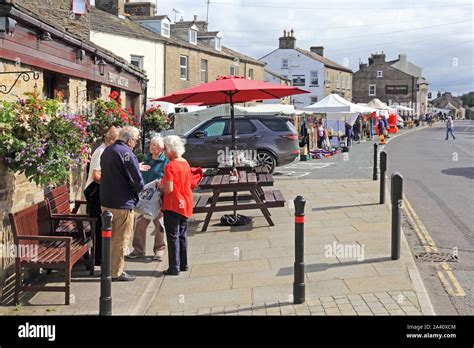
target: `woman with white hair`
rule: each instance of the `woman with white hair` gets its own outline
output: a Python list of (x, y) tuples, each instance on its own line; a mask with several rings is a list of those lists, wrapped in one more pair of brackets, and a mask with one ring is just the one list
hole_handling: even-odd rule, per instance
[(188, 163), (182, 156), (185, 151), (184, 144), (184, 140), (177, 136), (168, 136), (164, 138), (165, 154), (170, 162), (166, 165), (162, 182), (157, 186), (163, 193), (163, 202), (162, 209), (164, 216), (164, 221), (167, 238), (169, 264), (168, 269), (163, 273), (167, 275), (179, 275), (180, 271), (188, 271), (187, 248), (187, 239), (188, 219), (192, 216), (193, 204), (193, 197), (191, 187), (191, 169)]
[[(153, 137), (150, 141), (150, 152), (145, 159), (141, 170), (145, 185), (155, 180), (159, 180), (163, 179), (165, 166), (169, 162), (164, 153), (164, 146), (163, 139), (160, 135)], [(146, 230), (151, 220), (147, 219), (140, 215), (136, 220), (135, 231), (132, 245), (133, 245), (134, 250), (126, 257), (132, 259), (145, 257), (146, 243)], [(155, 237), (153, 251), (155, 260), (162, 261), (166, 248), (164, 237), (164, 228), (161, 224), (160, 219), (164, 216), (161, 212), (153, 221), (155, 228), (154, 235)]]

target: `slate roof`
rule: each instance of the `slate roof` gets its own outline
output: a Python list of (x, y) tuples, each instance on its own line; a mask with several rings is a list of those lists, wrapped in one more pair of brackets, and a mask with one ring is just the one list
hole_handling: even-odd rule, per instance
[(322, 63), (327, 67), (347, 72), (352, 73), (352, 70), (349, 69), (339, 64), (338, 64), (331, 60), (325, 57), (319, 55), (313, 52), (305, 50), (299, 48), (295, 48), (297, 51), (313, 59)]

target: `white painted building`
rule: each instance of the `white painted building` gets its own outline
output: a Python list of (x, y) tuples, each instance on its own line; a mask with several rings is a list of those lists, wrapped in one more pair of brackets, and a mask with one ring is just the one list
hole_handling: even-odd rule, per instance
[(90, 40), (96, 44), (112, 52), (144, 70), (149, 80), (147, 86), (147, 99), (160, 97), (164, 95), (165, 85), (165, 66), (164, 62), (165, 52), (165, 39), (160, 39), (160, 35), (152, 32), (144, 28), (139, 24), (120, 14), (115, 15), (101, 10), (92, 6), (91, 11), (91, 23)]
[(334, 62), (323, 56), (324, 48), (320, 46), (316, 47), (311, 47), (311, 51), (307, 51), (296, 47), (296, 39), (292, 33), (284, 31), (284, 36), (279, 38), (279, 48), (259, 59), (266, 64), (266, 69), (289, 79), (292, 85), (308, 91), (311, 93), (292, 96), (292, 102), (297, 109), (310, 105), (322, 99), (326, 96), (332, 93), (336, 93), (349, 100), (351, 99), (351, 93), (352, 71), (349, 69)]

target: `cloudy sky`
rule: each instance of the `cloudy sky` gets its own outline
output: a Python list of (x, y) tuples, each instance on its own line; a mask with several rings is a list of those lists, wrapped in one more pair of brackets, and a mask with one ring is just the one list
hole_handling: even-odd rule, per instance
[[(220, 30), (224, 36), (224, 45), (255, 58), (260, 58), (278, 47), (278, 39), (283, 33), (283, 29), (294, 29), (298, 48), (308, 49), (312, 46), (325, 46), (325, 56), (341, 64), (347, 62), (352, 71), (357, 71), (360, 58), (365, 64), (371, 53), (384, 51), (388, 60), (396, 59), (399, 53), (407, 53), (409, 61), (422, 67), (424, 75), (430, 83), (430, 91), (451, 91), (458, 94), (474, 90), (473, 56), (474, 52), (473, 23), (473, 13), (474, 9), (472, 0), (334, 0), (330, 1), (314, 0), (210, 0), (209, 11), (209, 30)], [(157, 14), (167, 14), (172, 21), (183, 16), (185, 20), (191, 20), (194, 14), (201, 20), (206, 19), (207, 0), (157, 0)], [(176, 14), (173, 9), (182, 12)]]

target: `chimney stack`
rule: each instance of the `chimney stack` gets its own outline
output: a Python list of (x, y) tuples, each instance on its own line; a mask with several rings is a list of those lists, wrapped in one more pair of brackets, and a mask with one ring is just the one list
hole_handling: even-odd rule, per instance
[(95, 7), (103, 11), (107, 12), (116, 16), (124, 16), (125, 14), (125, 0), (95, 0)]
[(155, 14), (156, 5), (155, 4), (148, 1), (149, 2), (137, 2), (131, 3), (127, 1), (126, 2), (125, 7), (125, 11), (126, 13), (131, 15), (132, 16), (154, 16)]
[(279, 38), (279, 48), (282, 49), (295, 49), (296, 47), (296, 39), (294, 36), (294, 32), (292, 28), (291, 31), (292, 32), (288, 32), (288, 36), (285, 34), (287, 33), (285, 29), (284, 34), (284, 36)]
[[(371, 58), (369, 58), (369, 65), (372, 64), (373, 63), (377, 64), (378, 63), (384, 63), (385, 61), (385, 57), (386, 57), (384, 53), (383, 52), (379, 54), (377, 53), (371, 55)], [(371, 62), (372, 59), (372, 63)]]
[(324, 47), (322, 46), (312, 46), (311, 48), (310, 46), (310, 51), (319, 55), (323, 57), (324, 55)]
[(399, 58), (400, 68), (401, 71), (406, 72), (407, 70), (407, 55), (405, 54), (399, 54)]

